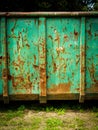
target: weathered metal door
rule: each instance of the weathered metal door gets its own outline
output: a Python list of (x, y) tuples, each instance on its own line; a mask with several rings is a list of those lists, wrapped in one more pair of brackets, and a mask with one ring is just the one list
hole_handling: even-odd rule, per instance
[[(9, 95), (12, 95), (18, 97), (18, 95), (20, 95), (22, 99), (28, 98), (33, 94), (39, 94), (39, 37), (38, 22), (38, 18), (9, 18), (7, 21), (7, 36), (8, 54), (8, 83)], [(33, 99), (33, 96), (32, 97)]]
[(50, 94), (57, 95), (58, 97), (62, 95), (71, 94), (79, 93), (80, 81), (80, 19), (78, 18), (49, 18), (51, 19), (47, 19), (47, 59), (47, 89), (48, 87), (47, 93)]

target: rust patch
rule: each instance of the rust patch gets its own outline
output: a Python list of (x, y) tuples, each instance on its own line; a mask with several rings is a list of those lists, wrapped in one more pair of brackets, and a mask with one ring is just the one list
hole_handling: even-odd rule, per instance
[(39, 66), (37, 65), (33, 65), (34, 69), (39, 69)]
[(47, 37), (50, 38), (52, 41), (53, 39), (51, 35), (50, 35)]
[(94, 82), (96, 80), (94, 75), (95, 71), (95, 67), (93, 63), (92, 64), (90, 68), (88, 68), (90, 75), (91, 78)]
[(30, 45), (28, 44), (25, 45), (29, 48), (30, 48)]
[(56, 63), (53, 63), (53, 69), (55, 73), (57, 69), (57, 67)]
[(36, 55), (34, 55), (34, 64), (36, 64)]
[(64, 41), (68, 41), (68, 36), (66, 35), (64, 35)]
[(88, 34), (88, 35), (92, 36), (91, 30), (87, 30)]
[(19, 55), (18, 57), (18, 61), (19, 65), (23, 65), (22, 66), (24, 65), (24, 61), (22, 60), (21, 59)]
[(49, 76), (46, 76), (47, 79), (49, 79)]
[(8, 80), (12, 80), (12, 87), (16, 90), (21, 90), (26, 89), (26, 93), (32, 93), (33, 86), (31, 81), (30, 83), (30, 75), (27, 75), (27, 79), (26, 77), (25, 80), (23, 76), (19, 76), (15, 77), (11, 75), (8, 75)]
[(80, 60), (79, 57), (76, 61), (76, 64), (77, 66)]
[(15, 23), (12, 29), (11, 30), (13, 34), (14, 32), (14, 30), (16, 26), (16, 20)]
[(45, 69), (41, 67), (40, 68), (40, 87), (41, 91), (40, 95), (42, 96), (46, 96), (46, 69)]
[(57, 94), (70, 93), (71, 82), (70, 84), (70, 82), (68, 83), (62, 83), (57, 85), (53, 84), (50, 89), (49, 87), (47, 90), (48, 95), (49, 94)]
[(17, 50), (19, 51), (21, 48), (18, 40), (17, 42)]
[(0, 56), (0, 59), (2, 59), (2, 56)]
[(77, 41), (78, 39), (78, 32), (74, 30), (74, 37)]
[(86, 92), (89, 93), (98, 93), (98, 82), (97, 80), (96, 84), (92, 84), (90, 88), (86, 88)]
[(59, 44), (60, 42), (60, 38), (58, 34), (55, 39), (56, 42), (57, 40)]

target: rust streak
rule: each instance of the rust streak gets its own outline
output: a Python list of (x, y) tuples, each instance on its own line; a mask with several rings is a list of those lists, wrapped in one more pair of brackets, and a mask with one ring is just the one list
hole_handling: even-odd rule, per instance
[(15, 77), (11, 75), (8, 75), (8, 80), (12, 80), (12, 87), (16, 90), (21, 90), (26, 89), (27, 93), (31, 93), (33, 88), (32, 82), (30, 80), (30, 75), (27, 75), (27, 79), (26, 77), (25, 80), (23, 76), (19, 76)]
[(39, 66), (38, 65), (34, 65), (32, 66), (36, 69), (39, 69)]
[(14, 30), (16, 26), (16, 20), (15, 23), (12, 29), (11, 30), (13, 34), (14, 32)]
[(36, 55), (34, 55), (34, 64), (36, 64)]
[(91, 30), (87, 30), (88, 33), (91, 37), (92, 35)]
[(50, 35), (47, 37), (50, 38), (52, 41), (53, 39), (51, 35)]
[(53, 63), (53, 68), (55, 73), (57, 69), (57, 67), (56, 63)]
[(70, 93), (70, 91), (71, 83), (69, 82), (67, 83), (62, 83), (57, 85), (53, 84), (50, 89), (49, 87), (47, 91), (49, 95), (50, 93), (53, 94), (57, 94)]
[(68, 36), (66, 35), (64, 35), (64, 41), (68, 41)]
[(74, 37), (77, 41), (78, 39), (78, 32), (74, 30)]
[(28, 44), (25, 45), (29, 48), (30, 48), (30, 45)]
[(46, 96), (46, 90), (45, 92), (46, 86), (46, 70), (44, 68), (40, 67), (40, 80), (41, 92), (40, 94), (43, 96)]

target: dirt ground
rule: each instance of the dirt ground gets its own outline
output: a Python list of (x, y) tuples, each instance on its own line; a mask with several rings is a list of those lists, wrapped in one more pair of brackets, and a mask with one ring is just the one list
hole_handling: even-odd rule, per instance
[(8, 105), (4, 105), (1, 101), (0, 106), (0, 130), (98, 130), (98, 101), (94, 101), (86, 102), (83, 104), (79, 104), (78, 102), (72, 101), (51, 101), (53, 102), (49, 102), (46, 104), (42, 105), (37, 102), (10, 102), (10, 104)]

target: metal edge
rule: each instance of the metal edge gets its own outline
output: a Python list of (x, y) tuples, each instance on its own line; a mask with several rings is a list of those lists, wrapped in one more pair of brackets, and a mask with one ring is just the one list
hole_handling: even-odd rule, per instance
[(86, 69), (85, 64), (85, 17), (82, 17), (81, 19), (81, 23), (80, 27), (81, 25), (80, 30), (80, 94), (79, 101), (80, 103), (84, 102), (85, 94), (85, 67)]
[(46, 88), (46, 39), (45, 34), (46, 36), (46, 30), (45, 32), (46, 28), (46, 19), (44, 17), (40, 17), (38, 21), (39, 31), (39, 64), (40, 78), (39, 89), (40, 87), (40, 93), (39, 97), (40, 103), (46, 103), (47, 102), (46, 95), (47, 97)]
[(36, 16), (34, 17), (38, 16), (36, 17), (40, 16), (44, 16), (47, 17), (52, 16), (54, 17), (61, 16), (59, 17), (64, 16), (98, 16), (98, 11), (90, 11), (92, 12), (87, 11), (89, 12), (0, 12), (0, 16), (13, 17), (13, 16), (16, 17), (29, 17)]
[(2, 41), (2, 74), (3, 88), (3, 99), (5, 104), (8, 104), (9, 103), (8, 90), (8, 70), (7, 66), (8, 68), (7, 54), (7, 47), (6, 34), (7, 36), (6, 31), (6, 18), (4, 17), (2, 18), (1, 19), (1, 24), (2, 34), (1, 39), (2, 37), (1, 43)]

